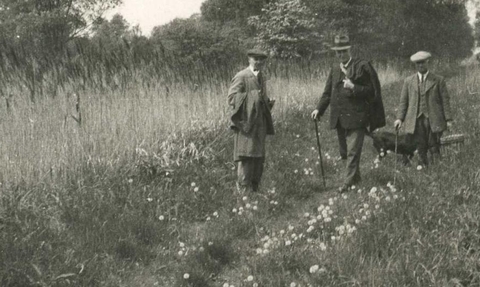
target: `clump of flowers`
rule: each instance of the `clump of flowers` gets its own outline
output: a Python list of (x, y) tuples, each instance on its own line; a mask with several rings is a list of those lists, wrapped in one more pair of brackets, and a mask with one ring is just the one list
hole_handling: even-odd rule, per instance
[(243, 204), (237, 207), (234, 207), (231, 212), (239, 216), (246, 215), (253, 215), (253, 212), (258, 210), (258, 200), (253, 202), (250, 202), (248, 197), (246, 196), (245, 195), (242, 199)]
[(177, 254), (179, 255), (177, 256), (182, 256), (186, 255), (188, 251), (185, 245), (185, 243), (181, 242), (179, 242), (179, 245), (180, 249)]
[[(384, 207), (402, 198), (401, 194), (393, 184), (389, 182), (386, 186), (375, 186), (368, 188), (363, 187), (359, 188), (355, 187), (356, 193), (329, 198), (325, 201), (320, 203), (316, 210), (301, 213), (297, 225), (290, 224), (285, 228), (278, 231), (273, 231), (261, 237), (260, 241), (256, 249), (256, 255), (263, 256), (270, 253), (276, 249), (287, 248), (312, 248), (323, 252), (327, 251), (335, 244), (355, 235), (355, 234), (363, 225), (368, 224), (369, 219), (382, 213)], [(310, 274), (320, 274), (328, 271), (320, 265), (316, 264), (309, 268)], [(360, 199), (360, 203), (357, 208), (351, 208), (351, 202), (348, 201), (351, 196), (357, 203)], [(346, 207), (345, 212), (351, 214), (339, 214), (344, 210), (342, 206)], [(299, 286), (297, 282), (292, 282), (290, 286)]]
[(378, 169), (379, 167), (380, 161), (380, 157), (378, 156), (377, 156), (374, 161), (373, 164), (372, 169), (375, 169), (373, 168)]

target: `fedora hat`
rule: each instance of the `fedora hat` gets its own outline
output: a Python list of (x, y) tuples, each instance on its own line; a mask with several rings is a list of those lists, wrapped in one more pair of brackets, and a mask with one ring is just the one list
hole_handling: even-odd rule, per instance
[(349, 39), (348, 35), (336, 35), (334, 39), (334, 46), (330, 49), (338, 51), (339, 50), (346, 50), (351, 48), (350, 40)]

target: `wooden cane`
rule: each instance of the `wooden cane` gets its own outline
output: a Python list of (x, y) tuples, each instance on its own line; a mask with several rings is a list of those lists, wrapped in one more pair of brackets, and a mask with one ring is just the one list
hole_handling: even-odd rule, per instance
[(395, 133), (395, 164), (394, 179), (393, 184), (395, 187), (396, 182), (397, 172), (397, 156), (398, 140), (398, 128), (396, 128)]
[(317, 120), (315, 119), (314, 118), (315, 130), (316, 134), (316, 138), (318, 150), (320, 161), (321, 170), (323, 182), (324, 187), (326, 187), (326, 183), (325, 178), (323, 164), (321, 148), (319, 137), (318, 126)]

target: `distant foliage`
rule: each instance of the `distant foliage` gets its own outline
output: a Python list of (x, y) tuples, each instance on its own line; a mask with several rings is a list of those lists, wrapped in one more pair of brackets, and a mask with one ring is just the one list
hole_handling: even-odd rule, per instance
[(312, 12), (299, 0), (293, 0), (289, 1), (282, 1), (268, 4), (262, 11), (263, 13), (259, 16), (250, 16), (249, 23), (254, 26), (257, 33), (255, 38), (261, 46), (275, 56), (283, 58), (311, 57), (314, 53), (323, 52), (323, 35), (319, 33), (319, 28)]
[[(62, 86), (66, 81), (65, 69), (68, 65), (62, 64), (70, 60), (65, 54), (71, 41), (80, 37), (84, 34), (91, 24), (107, 10), (119, 4), (122, 0), (71, 0), (67, 1), (49, 0), (0, 0), (0, 94), (4, 94), (13, 81), (27, 89), (31, 100), (34, 101), (38, 93), (42, 94), (47, 89), (44, 82), (46, 74), (54, 74), (56, 81), (51, 81), (50, 86)], [(50, 94), (56, 95), (56, 87)]]
[(131, 29), (129, 24), (121, 14), (115, 14), (110, 21), (101, 18), (94, 23), (93, 30), (93, 34), (92, 38), (93, 42), (102, 42), (103, 45), (106, 45), (112, 48), (120, 41), (127, 40), (136, 34), (137, 30)]
[[(423, 1), (405, 0), (398, 0), (387, 3), (380, 0), (368, 0), (374, 9), (370, 10), (372, 14), (369, 18), (370, 25), (360, 31), (360, 38), (364, 39), (362, 45), (366, 47), (370, 46), (375, 52), (390, 56), (407, 57), (419, 50), (426, 50), (432, 52), (435, 56), (456, 59), (464, 58), (469, 55), (474, 43), (471, 27), (468, 23), (467, 12), (463, 1), (447, 1), (427, 0)], [(383, 15), (379, 22), (374, 15)]]
[(445, 57), (456, 59), (468, 56), (473, 45), (472, 29), (468, 23), (467, 11), (463, 0), (453, 1), (427, 0), (423, 1), (411, 0), (394, 0), (390, 1), (374, 0), (326, 0), (322, 1), (308, 0), (301, 0), (316, 16), (318, 21), (321, 25), (324, 34), (330, 37), (338, 31), (348, 32), (352, 41), (357, 49), (373, 58), (404, 58), (419, 50), (428, 50), (436, 56)]
[(154, 28), (150, 39), (155, 46), (157, 50), (168, 52), (185, 61), (201, 62), (207, 66), (214, 65), (227, 61), (241, 53), (243, 33), (237, 27), (216, 25), (215, 23), (207, 22), (198, 17), (194, 16), (188, 19), (176, 19), (165, 25)]
[(107, 10), (114, 7), (119, 4), (122, 0), (72, 0), (68, 1), (48, 0), (25, 0), (21, 1), (9, 0), (0, 0), (0, 28), (2, 39), (11, 45), (14, 44), (27, 52), (37, 57), (41, 56), (50, 55), (62, 51), (68, 41), (85, 31), (92, 22), (99, 17)]
[(201, 10), (202, 17), (207, 21), (214, 22), (224, 23), (231, 22), (235, 22), (238, 24), (246, 24), (248, 17), (255, 15), (259, 15), (263, 7), (268, 4), (273, 3), (278, 1), (275, 0), (207, 0), (202, 3)]
[[(362, 27), (366, 26), (366, 19), (369, 14), (368, 11), (376, 7), (369, 7), (367, 1), (369, 0), (324, 0), (320, 1), (314, 0), (301, 0), (301, 2), (309, 8), (315, 16), (321, 28), (325, 34), (329, 33), (331, 37), (337, 32), (348, 32), (352, 35), (356, 33), (356, 31)], [(378, 14), (374, 16), (380, 20), (385, 16)], [(392, 1), (388, 1), (389, 6)]]
[(201, 13), (186, 19), (176, 19), (167, 24), (155, 27), (150, 37), (141, 35), (139, 28), (130, 26), (122, 16), (116, 15), (110, 20), (102, 19), (102, 13), (119, 4), (122, 0), (22, 0), (0, 0), (0, 96), (9, 96), (16, 86), (34, 102), (36, 97), (43, 95), (57, 95), (58, 91), (72, 85), (79, 89), (93, 88), (101, 90), (107, 88), (126, 90), (128, 86), (140, 84), (148, 86), (163, 82), (167, 85), (190, 83), (193, 87), (197, 83), (213, 77), (227, 82), (238, 68), (246, 64), (245, 51), (253, 46), (261, 46), (275, 56), (267, 68), (275, 73), (280, 70), (274, 67), (288, 67), (292, 63), (303, 63), (302, 71), (314, 73), (315, 67), (310, 63), (322, 62), (334, 53), (327, 53), (335, 35), (340, 31), (349, 33), (356, 54), (376, 61), (395, 59), (407, 60), (410, 55), (418, 50), (428, 50), (437, 58), (461, 59), (469, 55), (474, 43), (473, 30), (468, 23), (464, 0), (279, 0), (207, 0), (202, 4)]

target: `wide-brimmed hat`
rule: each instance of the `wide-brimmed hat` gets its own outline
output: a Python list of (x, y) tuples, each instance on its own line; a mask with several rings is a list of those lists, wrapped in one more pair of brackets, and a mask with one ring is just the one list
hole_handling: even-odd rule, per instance
[(351, 46), (350, 41), (348, 35), (336, 35), (334, 39), (334, 46), (330, 48), (336, 51), (342, 50), (346, 50), (351, 48)]
[(410, 59), (414, 63), (423, 61), (428, 60), (431, 56), (432, 55), (428, 52), (424, 51), (419, 51), (411, 56)]
[(256, 57), (267, 58), (268, 56), (268, 55), (265, 51), (258, 49), (251, 49), (247, 51), (247, 56), (252, 57)]

